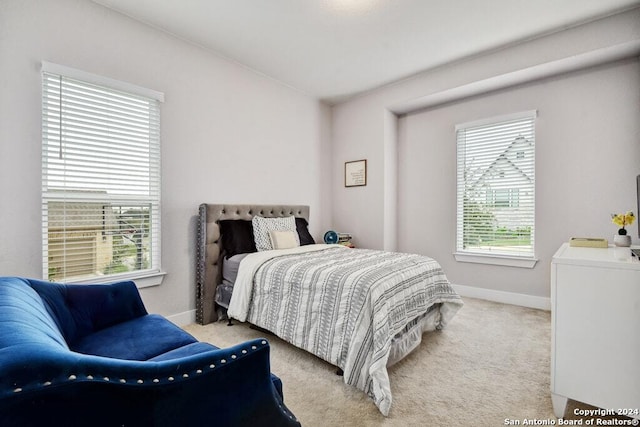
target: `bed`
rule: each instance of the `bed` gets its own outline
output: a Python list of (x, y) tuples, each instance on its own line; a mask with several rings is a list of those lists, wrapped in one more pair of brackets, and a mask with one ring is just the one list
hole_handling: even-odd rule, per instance
[[(344, 382), (361, 390), (371, 397), (383, 415), (388, 415), (392, 399), (387, 368), (402, 359), (420, 344), (423, 332), (443, 328), (464, 303), (450, 285), (441, 267), (435, 260), (421, 255), (348, 248), (341, 245), (316, 244), (308, 232), (309, 207), (300, 205), (236, 205), (202, 204), (199, 208), (196, 287), (197, 321), (203, 324), (227, 317), (262, 328), (336, 366), (344, 373)], [(272, 228), (269, 233), (274, 250), (263, 240), (264, 224)], [(254, 235), (249, 230), (256, 230), (254, 242), (247, 242)], [(293, 235), (297, 240), (297, 244), (291, 241)]]

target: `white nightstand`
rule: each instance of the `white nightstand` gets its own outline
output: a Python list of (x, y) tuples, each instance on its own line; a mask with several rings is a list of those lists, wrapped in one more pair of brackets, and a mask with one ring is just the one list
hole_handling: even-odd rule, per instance
[[(631, 255), (630, 248), (588, 248), (574, 247), (564, 244), (553, 257), (551, 268), (552, 329), (551, 375), (551, 389), (554, 412), (557, 417), (563, 417), (568, 398), (604, 409), (640, 409), (640, 261)], [(639, 413), (629, 415), (640, 420)]]

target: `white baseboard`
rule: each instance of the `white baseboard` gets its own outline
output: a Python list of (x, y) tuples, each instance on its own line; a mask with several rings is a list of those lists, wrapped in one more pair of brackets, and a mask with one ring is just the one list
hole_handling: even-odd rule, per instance
[(452, 284), (452, 286), (460, 296), (482, 299), (497, 302), (509, 304), (550, 311), (551, 307), (551, 303), (550, 298), (541, 297), (523, 294), (495, 290), (483, 288), (479, 288), (470, 286)]
[(182, 327), (195, 322), (196, 318), (196, 314), (195, 310), (191, 310), (184, 312), (175, 314), (165, 317), (169, 320), (178, 326)]

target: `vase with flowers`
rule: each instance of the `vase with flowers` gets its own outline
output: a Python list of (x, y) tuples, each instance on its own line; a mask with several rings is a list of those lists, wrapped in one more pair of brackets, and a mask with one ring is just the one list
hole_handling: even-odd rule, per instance
[(630, 211), (622, 214), (611, 214), (612, 222), (620, 227), (621, 227), (618, 232), (614, 237), (614, 245), (622, 247), (629, 247), (631, 244), (631, 237), (627, 234), (627, 230), (624, 228), (628, 225), (631, 225), (635, 219), (634, 213)]

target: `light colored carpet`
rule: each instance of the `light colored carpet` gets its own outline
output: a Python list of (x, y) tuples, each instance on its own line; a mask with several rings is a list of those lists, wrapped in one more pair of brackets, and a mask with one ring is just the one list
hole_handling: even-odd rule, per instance
[[(371, 400), (362, 392), (344, 383), (330, 364), (273, 336), (254, 330), (241, 323), (227, 328), (225, 321), (207, 325), (188, 325), (185, 329), (200, 340), (210, 342), (220, 347), (230, 346), (252, 338), (265, 337), (270, 341), (272, 371), (282, 379), (286, 404), (304, 426), (506, 426), (505, 420), (555, 420), (550, 397), (550, 312), (473, 299), (465, 298), (465, 304), (445, 330), (426, 333), (420, 346), (406, 358), (389, 369), (393, 401), (389, 417), (383, 417)], [(576, 406), (591, 408), (570, 401), (567, 419), (580, 417), (570, 416)]]

